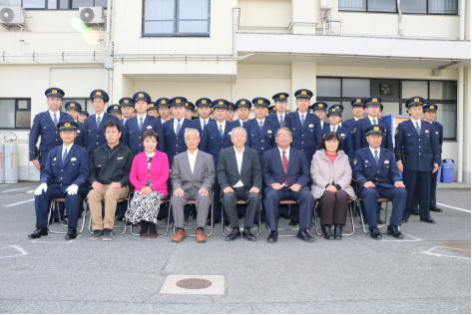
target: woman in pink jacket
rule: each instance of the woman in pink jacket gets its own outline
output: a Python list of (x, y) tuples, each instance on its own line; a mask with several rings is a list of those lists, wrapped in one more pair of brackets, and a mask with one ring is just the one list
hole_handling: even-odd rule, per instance
[(169, 164), (167, 154), (161, 152), (156, 149), (159, 141), (159, 135), (150, 129), (142, 134), (142, 140), (145, 151), (135, 156), (133, 162), (130, 175), (130, 181), (134, 188), (134, 195), (125, 216), (126, 220), (134, 224), (140, 223), (141, 227), (140, 236), (142, 238), (148, 237), (153, 238), (157, 238), (157, 228), (156, 228), (158, 213), (160, 208), (161, 200), (168, 195), (167, 181), (169, 177)]

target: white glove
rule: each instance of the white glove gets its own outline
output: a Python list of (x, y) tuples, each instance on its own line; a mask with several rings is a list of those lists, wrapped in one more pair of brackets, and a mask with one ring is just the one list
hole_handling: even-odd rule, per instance
[(43, 184), (39, 185), (35, 191), (35, 195), (39, 196), (40, 195), (44, 192), (46, 192), (48, 187), (46, 183), (41, 183)]
[(76, 195), (78, 191), (78, 187), (79, 188), (77, 185), (73, 184), (74, 185), (70, 185), (66, 190), (66, 192), (70, 195)]

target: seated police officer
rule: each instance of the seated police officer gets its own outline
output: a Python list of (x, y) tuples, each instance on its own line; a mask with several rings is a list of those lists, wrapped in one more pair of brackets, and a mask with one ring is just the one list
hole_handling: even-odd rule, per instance
[(54, 198), (65, 198), (65, 205), (68, 216), (68, 231), (65, 237), (66, 240), (75, 239), (77, 235), (77, 224), (81, 200), (81, 196), (86, 195), (87, 189), (85, 184), (88, 177), (89, 170), (88, 165), (88, 154), (86, 150), (78, 145), (74, 145), (74, 141), (77, 135), (77, 128), (78, 126), (76, 122), (62, 122), (57, 125), (63, 144), (54, 148), (49, 152), (44, 170), (41, 174), (40, 185), (35, 192), (36, 230), (28, 236), (33, 239), (48, 235), (48, 223), (49, 201)]
[(224, 208), (229, 218), (231, 226), (233, 230), (226, 238), (227, 241), (231, 241), (241, 236), (238, 217), (237, 204), (237, 200), (243, 200), (247, 203), (244, 228), (242, 236), (248, 240), (254, 241), (258, 238), (250, 232), (253, 225), (255, 215), (260, 207), (260, 194), (262, 183), (262, 172), (257, 151), (245, 146), (246, 141), (248, 136), (246, 130), (241, 127), (235, 127), (231, 133), (231, 140), (233, 143), (233, 147), (222, 149), (217, 169), (218, 182), (223, 193), (223, 198)]
[(360, 187), (360, 191), (358, 195), (362, 198), (369, 226), (370, 236), (375, 239), (381, 239), (382, 235), (377, 227), (378, 218), (377, 203), (378, 198), (386, 198), (392, 200), (393, 204), (392, 212), (387, 230), (388, 234), (396, 238), (403, 238), (403, 234), (398, 230), (402, 222), (402, 218), (407, 199), (407, 192), (396, 165), (393, 152), (381, 147), (382, 139), (384, 135), (382, 126), (374, 125), (366, 129), (366, 138), (369, 146), (361, 149), (356, 152), (353, 162), (354, 178)]
[(268, 223), (270, 230), (270, 234), (268, 238), (268, 243), (275, 243), (278, 238), (277, 226), (278, 228), (279, 202), (284, 199), (291, 199), (297, 201), (299, 208), (299, 230), (296, 236), (304, 241), (310, 242), (314, 242), (314, 237), (308, 233), (311, 223), (311, 215), (314, 204), (314, 200), (310, 192), (309, 184), (310, 180), (310, 169), (304, 153), (290, 146), (293, 140), (290, 129), (283, 127), (278, 130), (276, 134), (276, 139), (277, 147), (264, 152), (262, 160), (263, 179), (266, 186), (264, 204)]
[[(103, 124), (106, 142), (93, 151), (90, 162), (90, 176), (89, 180), (93, 189), (89, 192), (88, 197), (89, 205), (92, 217), (93, 239), (97, 239), (101, 237), (104, 240), (111, 240), (115, 219), (115, 214), (118, 200), (128, 197), (129, 191), (129, 178), (133, 157), (132, 151), (125, 145), (120, 143), (121, 131), (121, 123), (115, 120)], [(105, 217), (103, 220), (102, 211), (102, 202), (105, 202)]]

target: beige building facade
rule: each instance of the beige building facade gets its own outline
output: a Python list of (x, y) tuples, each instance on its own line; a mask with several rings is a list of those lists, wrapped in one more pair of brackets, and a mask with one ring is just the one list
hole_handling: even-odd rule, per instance
[[(420, 95), (439, 104), (438, 120), (445, 125), (445, 140), (442, 157), (453, 158), (456, 164), (456, 181), (470, 183), (471, 161), (470, 109), (470, 1), (461, 0), (169, 0), (0, 0), (0, 7), (19, 7), (25, 20), (17, 25), (0, 24), (0, 133), (17, 136), (20, 180), (35, 180), (39, 175), (28, 160), (27, 142), (30, 124), (35, 114), (46, 110), (44, 91), (48, 86), (58, 86), (65, 90), (67, 100), (77, 100), (91, 112), (87, 98), (92, 89), (101, 88), (107, 90), (111, 97), (110, 104), (139, 90), (148, 91), (154, 100), (160, 97), (185, 96), (194, 102), (198, 97), (223, 98), (235, 101), (239, 98), (268, 97), (283, 91), (292, 94), (301, 87), (314, 90), (316, 100), (346, 104), (345, 119), (350, 117), (349, 101), (352, 97), (377, 95), (384, 100), (384, 115), (405, 114), (404, 101), (411, 96)], [(103, 18), (98, 24), (84, 24), (81, 15), (84, 7), (102, 8)], [(295, 101), (292, 97), (289, 104), (293, 111)]]

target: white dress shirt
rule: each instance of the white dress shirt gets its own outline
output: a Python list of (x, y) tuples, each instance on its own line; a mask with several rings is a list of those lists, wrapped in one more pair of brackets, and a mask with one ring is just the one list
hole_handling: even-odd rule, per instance
[[(236, 157), (237, 165), (238, 169), (238, 173), (241, 174), (242, 167), (243, 161), (244, 150), (245, 150), (243, 146), (243, 150), (240, 152), (237, 151), (235, 147), (234, 149)], [(235, 188), (244, 187), (244, 185), (242, 181), (240, 179), (233, 187)]]
[(59, 123), (60, 117), (60, 111), (55, 112), (55, 113), (53, 111), (49, 110), (49, 113), (52, 121), (54, 122), (54, 114), (56, 115), (57, 122)]
[(371, 125), (374, 125), (374, 119), (377, 123), (378, 125), (379, 123), (379, 119), (375, 117), (368, 116), (369, 119), (371, 123)]
[(369, 148), (373, 157), (374, 157), (374, 161), (375, 159), (375, 151), (377, 151), (377, 155), (380, 160), (380, 153), (381, 147), (380, 147), (376, 149), (375, 149), (370, 146), (369, 147)]
[(330, 131), (332, 132), (336, 132), (337, 130), (340, 126), (341, 125), (330, 125)]
[[(178, 122), (179, 120), (176, 118), (174, 118), (173, 125), (175, 134), (177, 135), (177, 130)], [(182, 128), (184, 122), (184, 118), (181, 118), (180, 120), (180, 128)]]
[(410, 118), (416, 130), (416, 124), (417, 122), (421, 131), (421, 121), (422, 123), (421, 119), (417, 120), (416, 120), (412, 118)]
[(62, 160), (62, 156), (63, 157), (66, 150), (67, 150), (68, 155), (69, 154), (73, 145), (73, 144), (72, 142), (69, 146), (65, 146), (63, 143), (62, 147), (62, 151), (61, 158)]
[(190, 166), (192, 174), (194, 173), (195, 166), (198, 153), (198, 149), (193, 153), (192, 153), (188, 150), (187, 150), (189, 161)]
[(203, 130), (204, 130), (206, 126), (207, 126), (209, 122), (209, 118), (205, 119), (201, 118), (199, 118), (202, 131)]
[[(288, 162), (290, 158), (290, 147), (285, 150), (285, 154)], [(283, 163), (283, 150), (279, 147), (278, 147), (281, 160)]]

